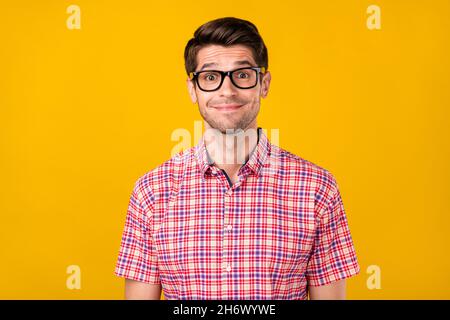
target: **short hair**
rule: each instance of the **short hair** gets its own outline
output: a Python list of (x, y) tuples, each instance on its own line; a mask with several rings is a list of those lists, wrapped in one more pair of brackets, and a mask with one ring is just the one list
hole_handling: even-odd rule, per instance
[(198, 28), (194, 33), (194, 37), (187, 42), (184, 53), (186, 73), (194, 72), (197, 67), (197, 55), (200, 49), (208, 45), (215, 44), (225, 46), (229, 46), (241, 44), (249, 47), (252, 51), (254, 60), (258, 66), (268, 68), (268, 52), (263, 40), (258, 31), (257, 27), (249, 21), (233, 17), (224, 17), (207, 22)]

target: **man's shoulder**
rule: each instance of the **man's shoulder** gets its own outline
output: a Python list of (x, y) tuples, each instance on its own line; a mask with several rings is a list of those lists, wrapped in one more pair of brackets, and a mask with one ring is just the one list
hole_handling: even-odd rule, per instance
[(271, 149), (271, 157), (273, 162), (275, 162), (283, 174), (290, 175), (303, 179), (310, 179), (317, 184), (332, 185), (336, 183), (334, 175), (329, 170), (322, 166), (297, 154), (296, 154), (278, 146), (272, 144)]
[(186, 168), (193, 165), (195, 147), (191, 147), (174, 154), (172, 157), (148, 171), (137, 179), (135, 187), (142, 191), (150, 190), (154, 193), (164, 191), (172, 186), (174, 180), (179, 179), (183, 175)]

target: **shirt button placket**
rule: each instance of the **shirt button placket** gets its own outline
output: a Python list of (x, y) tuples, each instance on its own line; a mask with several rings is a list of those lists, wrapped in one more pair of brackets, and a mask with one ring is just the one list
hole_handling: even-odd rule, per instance
[(224, 226), (223, 233), (223, 265), (222, 263), (223, 269), (222, 290), (224, 299), (227, 299), (229, 295), (229, 288), (228, 283), (230, 280), (230, 275), (232, 268), (231, 260), (232, 256), (230, 252), (231, 234), (232, 226), (230, 222), (230, 212), (232, 200), (232, 188), (225, 190), (224, 195), (224, 203), (223, 226)]

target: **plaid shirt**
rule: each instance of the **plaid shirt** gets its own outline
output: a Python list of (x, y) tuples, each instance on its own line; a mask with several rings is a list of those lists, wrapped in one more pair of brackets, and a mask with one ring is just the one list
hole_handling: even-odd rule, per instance
[(320, 286), (358, 274), (360, 270), (338, 186), (332, 174), (325, 169), (270, 143), (263, 131), (258, 129), (259, 136), (258, 143), (246, 162), (238, 172), (238, 182), (231, 186), (225, 172), (210, 164), (203, 137), (195, 147), (181, 152), (141, 177), (136, 183), (131, 195), (115, 271), (115, 275), (151, 284), (161, 284), (166, 299), (186, 300), (191, 299), (257, 300), (266, 299), (307, 299), (307, 285)]

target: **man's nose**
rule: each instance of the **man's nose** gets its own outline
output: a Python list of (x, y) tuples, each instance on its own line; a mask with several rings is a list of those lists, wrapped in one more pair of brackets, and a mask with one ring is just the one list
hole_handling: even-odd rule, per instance
[(225, 76), (224, 80), (220, 89), (220, 90), (221, 95), (229, 96), (230, 95), (235, 95), (238, 88), (234, 86), (231, 80), (230, 76)]

